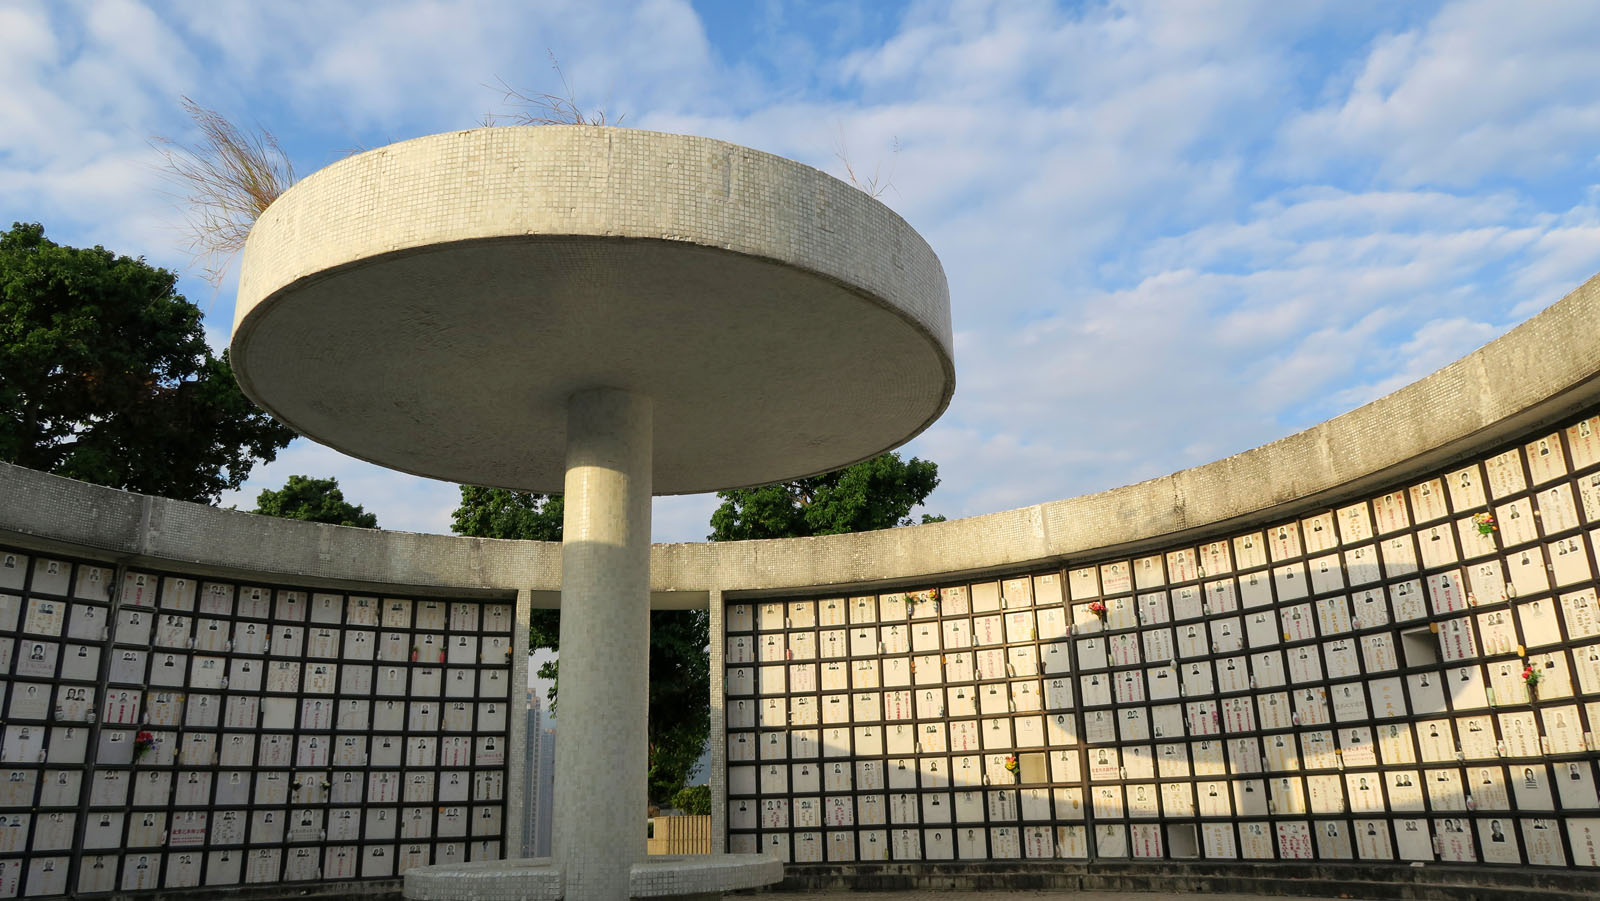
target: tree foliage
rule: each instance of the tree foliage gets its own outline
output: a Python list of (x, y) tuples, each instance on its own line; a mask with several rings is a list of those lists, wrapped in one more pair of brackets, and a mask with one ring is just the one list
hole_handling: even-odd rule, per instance
[(671, 802), (671, 806), (686, 815), (709, 815), (711, 811), (711, 802), (709, 785), (702, 784), (685, 787), (674, 795)]
[[(800, 537), (868, 531), (914, 524), (909, 511), (923, 503), (938, 484), (937, 464), (914, 457), (904, 462), (896, 452), (889, 452), (843, 469), (817, 476), (761, 487), (718, 492), (724, 503), (712, 514), (710, 540), (719, 541)], [(922, 515), (923, 523), (941, 521), (942, 516)]]
[[(709, 734), (709, 614), (705, 611), (652, 611), (649, 668), (649, 798), (663, 804), (685, 785), (694, 772)], [(452, 530), (458, 534), (489, 538), (558, 541), (562, 538), (563, 498), (462, 485), (461, 503), (452, 516)], [(530, 625), (530, 650), (548, 649), (560, 652), (559, 610), (533, 610)], [(542, 664), (538, 673), (543, 679), (559, 680), (559, 659)], [(553, 684), (549, 697), (553, 710), (558, 695)]]
[(283, 488), (277, 491), (263, 489), (258, 496), (256, 513), (283, 518), (375, 529), (378, 525), (376, 515), (365, 511), (362, 506), (348, 503), (335, 478), (315, 479), (300, 475), (291, 475)]
[(213, 504), (224, 490), (242, 485), (256, 461), (271, 461), (296, 435), (253, 405), (237, 387), (226, 352), (214, 357), (204, 338), (200, 310), (175, 292), (175, 274), (99, 247), (80, 250), (48, 241), (41, 225), (16, 223), (0, 239), (0, 460), (106, 486)]
[(649, 797), (658, 804), (671, 798), (693, 777), (710, 733), (709, 611), (703, 610), (682, 611), (652, 611), (649, 668)]
[(465, 485), (460, 485), (461, 502), (452, 515), (452, 532), (475, 537), (547, 541), (561, 541), (565, 499), (555, 496)]

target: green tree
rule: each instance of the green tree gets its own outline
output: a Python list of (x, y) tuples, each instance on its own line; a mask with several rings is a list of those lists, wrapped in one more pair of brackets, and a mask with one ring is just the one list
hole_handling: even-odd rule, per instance
[(460, 485), (461, 502), (452, 515), (451, 530), (464, 536), (545, 541), (561, 541), (565, 502), (563, 497), (465, 485)]
[(648, 782), (649, 798), (660, 804), (673, 797), (694, 776), (710, 733), (710, 701), (709, 612), (705, 610), (652, 611), (649, 668), (649, 724), (650, 740)]
[(205, 343), (200, 310), (177, 293), (174, 273), (98, 247), (80, 250), (48, 241), (41, 225), (16, 223), (0, 240), (0, 460), (106, 486), (213, 504), (224, 490), (242, 485), (257, 461), (271, 461), (296, 435), (253, 405), (237, 387), (226, 352), (216, 357)]
[[(653, 803), (666, 803), (693, 775), (709, 734), (709, 613), (702, 611), (652, 611), (649, 669), (649, 796)], [(564, 508), (562, 497), (462, 485), (461, 503), (452, 516), (452, 530), (458, 534), (489, 538), (560, 541)], [(533, 610), (530, 620), (530, 650), (549, 649), (559, 653), (559, 610)], [(559, 659), (542, 664), (538, 673), (543, 679), (559, 680)], [(548, 697), (554, 710), (557, 694), (554, 684)]]
[(256, 513), (283, 518), (375, 529), (378, 525), (376, 514), (365, 512), (362, 506), (350, 504), (345, 498), (336, 479), (314, 479), (300, 475), (290, 475), (282, 490), (262, 490), (258, 496)]
[(671, 806), (686, 815), (709, 815), (711, 811), (710, 789), (708, 785), (703, 784), (684, 787), (673, 796)]
[[(896, 452), (888, 452), (841, 470), (774, 485), (717, 492), (723, 502), (712, 515), (710, 541), (802, 537), (876, 530), (914, 524), (909, 511), (923, 503), (938, 484), (937, 464), (914, 457), (904, 462)], [(942, 521), (945, 517), (923, 514), (922, 523)]]

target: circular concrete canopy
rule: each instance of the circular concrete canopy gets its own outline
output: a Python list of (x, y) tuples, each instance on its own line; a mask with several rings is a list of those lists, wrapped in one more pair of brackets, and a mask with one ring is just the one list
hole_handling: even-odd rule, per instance
[(612, 387), (649, 394), (654, 404), (654, 493), (689, 493), (761, 484), (833, 470), (900, 445), (933, 423), (955, 390), (948, 294), (942, 267), (929, 247), (900, 217), (861, 191), (812, 168), (764, 153), (709, 139), (601, 127), (549, 126), (479, 129), (412, 140), (351, 157), (309, 176), (280, 197), (258, 220), (245, 248), (232, 342), (232, 365), (247, 396), (302, 434), (354, 456), (406, 472), (473, 484), (555, 493), (564, 487), (566, 399), (581, 388)]

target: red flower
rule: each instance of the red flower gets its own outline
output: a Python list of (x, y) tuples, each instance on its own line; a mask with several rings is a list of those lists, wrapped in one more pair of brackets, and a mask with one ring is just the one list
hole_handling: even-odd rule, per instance
[(139, 760), (153, 749), (158, 742), (151, 732), (147, 731), (141, 731), (136, 734), (135, 742), (133, 748), (133, 758), (136, 763)]

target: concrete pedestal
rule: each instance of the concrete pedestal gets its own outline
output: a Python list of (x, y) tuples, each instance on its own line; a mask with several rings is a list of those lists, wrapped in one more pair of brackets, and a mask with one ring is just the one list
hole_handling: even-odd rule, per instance
[(648, 658), (649, 652), (649, 550), (651, 525), (652, 407), (649, 397), (608, 387), (577, 392), (568, 401), (559, 696), (561, 745), (556, 760), (553, 817), (553, 856), (562, 872), (568, 901), (609, 901), (629, 897), (630, 866), (646, 858)]

